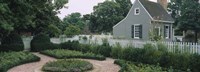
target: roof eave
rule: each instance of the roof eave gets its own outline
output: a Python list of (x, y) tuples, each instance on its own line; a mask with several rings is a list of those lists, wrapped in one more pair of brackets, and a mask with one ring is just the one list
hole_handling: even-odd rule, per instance
[(161, 22), (170, 23), (174, 23), (174, 21), (170, 21), (160, 20), (153, 20), (151, 21)]

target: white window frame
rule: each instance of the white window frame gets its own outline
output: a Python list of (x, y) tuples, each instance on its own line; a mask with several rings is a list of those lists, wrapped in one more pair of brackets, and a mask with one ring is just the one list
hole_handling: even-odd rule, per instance
[(159, 32), (158, 30), (158, 35), (161, 35), (161, 28), (160, 27), (156, 27), (154, 28), (158, 28)]
[(166, 38), (165, 36), (165, 39), (169, 39), (170, 35), (170, 26), (168, 25), (163, 26), (165, 27), (164, 30), (165, 28), (164, 32), (165, 31), (164, 33), (166, 33), (166, 27), (168, 27), (168, 35), (165, 34)]
[[(134, 39), (140, 39), (140, 35), (139, 37), (136, 37), (136, 26), (140, 26), (142, 24), (134, 24)], [(139, 32), (139, 34), (140, 34), (140, 33)]]
[[(134, 11), (134, 15), (139, 15), (140, 13), (140, 8), (135, 8)], [(136, 10), (139, 10), (138, 14), (137, 12), (136, 14)]]

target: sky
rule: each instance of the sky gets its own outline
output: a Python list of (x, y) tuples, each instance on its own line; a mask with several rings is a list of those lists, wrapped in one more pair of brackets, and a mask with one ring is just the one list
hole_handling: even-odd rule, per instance
[[(102, 2), (106, 0), (69, 0), (68, 4), (65, 5), (68, 6), (68, 9), (65, 8), (60, 10), (60, 14), (58, 14), (59, 18), (63, 19), (63, 18), (69, 14), (76, 12), (78, 12), (82, 14), (82, 15), (89, 14), (92, 12), (93, 12), (93, 6), (96, 6), (97, 4)], [(133, 4), (133, 2), (136, 0), (131, 0)], [(157, 0), (152, 0), (155, 1)]]

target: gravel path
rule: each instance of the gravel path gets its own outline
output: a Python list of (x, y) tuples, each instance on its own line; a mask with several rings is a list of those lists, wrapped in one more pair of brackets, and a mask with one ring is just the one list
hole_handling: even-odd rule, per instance
[[(42, 72), (41, 69), (43, 65), (50, 61), (54, 61), (57, 59), (48, 56), (37, 53), (32, 53), (34, 54), (41, 58), (42, 59), (38, 62), (29, 63), (17, 66), (9, 70), (8, 72)], [(119, 66), (114, 64), (114, 60), (110, 58), (105, 59), (107, 60), (102, 61), (87, 59), (80, 59), (83, 60), (88, 61), (93, 64), (94, 68), (93, 70), (89, 71), (90, 72), (117, 72), (121, 69), (120, 68)]]

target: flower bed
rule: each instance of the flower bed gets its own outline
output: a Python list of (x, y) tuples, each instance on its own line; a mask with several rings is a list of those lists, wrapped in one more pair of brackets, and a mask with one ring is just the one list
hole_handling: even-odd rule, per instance
[(41, 51), (40, 53), (53, 57), (60, 59), (69, 58), (79, 58), (92, 59), (101, 60), (105, 60), (105, 57), (101, 55), (97, 55), (92, 53), (83, 53), (78, 51), (74, 51), (61, 49), (57, 49), (55, 50), (49, 50)]
[(75, 60), (71, 59), (70, 60), (64, 59), (60, 60), (51, 62), (49, 62), (43, 66), (42, 70), (44, 71), (51, 72), (83, 72), (89, 70), (91, 70), (93, 67), (94, 66), (90, 63), (86, 61), (79, 60)]
[(40, 58), (28, 52), (6, 52), (8, 53), (4, 52), (6, 53), (0, 53), (0, 72), (5, 72), (9, 69), (15, 66), (20, 65), (26, 63), (38, 61), (40, 60)]

